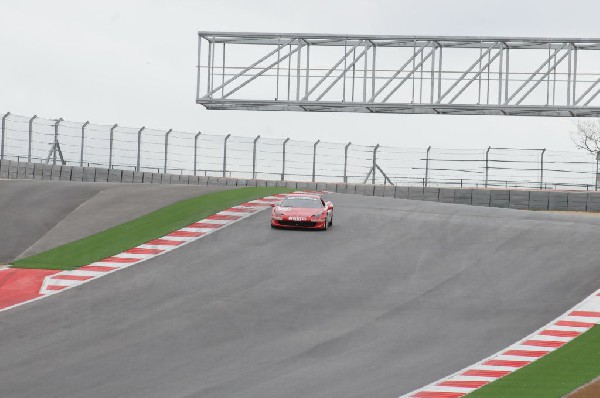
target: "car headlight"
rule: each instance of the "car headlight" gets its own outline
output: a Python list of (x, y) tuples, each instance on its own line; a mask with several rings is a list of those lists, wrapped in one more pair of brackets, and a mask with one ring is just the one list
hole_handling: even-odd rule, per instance
[(313, 216), (315, 219), (318, 219), (322, 217), (323, 213), (324, 212), (320, 212), (316, 214)]

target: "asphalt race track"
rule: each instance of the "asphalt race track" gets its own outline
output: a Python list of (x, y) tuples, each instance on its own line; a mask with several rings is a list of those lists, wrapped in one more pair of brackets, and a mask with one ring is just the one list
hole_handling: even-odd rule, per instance
[(239, 398), (308, 397), (331, 398), (397, 397), (475, 362), (526, 336), (570, 308), (600, 286), (597, 251), (600, 234), (600, 217), (543, 213), (347, 195), (330, 196), (336, 206), (334, 226), (327, 232), (271, 230), (268, 210), (167, 254), (49, 298), (0, 313), (0, 397), (20, 398), (41, 397), (145, 397), (218, 397)]

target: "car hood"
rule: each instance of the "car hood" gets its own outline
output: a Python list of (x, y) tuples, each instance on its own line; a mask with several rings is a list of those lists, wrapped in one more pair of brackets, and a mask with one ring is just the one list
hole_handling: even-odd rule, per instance
[(323, 211), (323, 209), (309, 208), (295, 208), (277, 207), (277, 210), (284, 215), (290, 217), (310, 217)]

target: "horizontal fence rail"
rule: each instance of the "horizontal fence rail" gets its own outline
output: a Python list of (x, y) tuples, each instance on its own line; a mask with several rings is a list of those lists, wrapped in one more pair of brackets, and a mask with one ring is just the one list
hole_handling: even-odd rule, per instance
[(400, 148), (376, 144), (368, 146), (351, 143), (337, 143), (318, 140), (313, 142), (290, 139), (278, 139), (259, 136), (212, 135), (201, 131), (191, 132), (145, 127), (125, 127), (118, 124), (100, 125), (88, 121), (78, 122), (4, 113), (2, 117), (0, 144), (0, 159), (27, 162), (93, 167), (199, 176), (228, 177), (249, 179), (357, 183), (429, 187), (467, 187), (598, 190), (598, 157), (581, 152), (554, 151), (541, 148), (522, 148), (490, 147), (481, 149), (423, 148)]

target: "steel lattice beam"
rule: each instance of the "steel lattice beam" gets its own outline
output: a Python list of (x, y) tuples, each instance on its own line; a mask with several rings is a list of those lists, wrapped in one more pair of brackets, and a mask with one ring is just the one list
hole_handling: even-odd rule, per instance
[(262, 33), (199, 32), (198, 52), (197, 101), (208, 109), (282, 110), (287, 111), (452, 114), (461, 114), (579, 117), (600, 117), (600, 39), (560, 38), (340, 35)]

